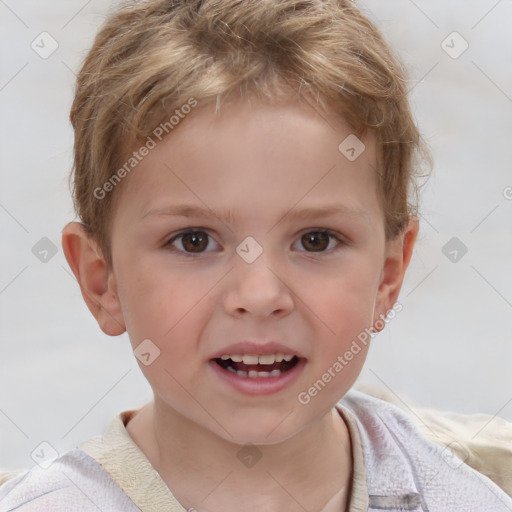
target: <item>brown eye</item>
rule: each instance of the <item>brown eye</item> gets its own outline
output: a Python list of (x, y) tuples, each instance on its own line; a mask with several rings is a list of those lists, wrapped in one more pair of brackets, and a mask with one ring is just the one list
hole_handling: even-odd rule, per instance
[(206, 232), (199, 230), (194, 231), (189, 229), (188, 231), (184, 231), (176, 235), (163, 245), (172, 251), (185, 256), (192, 256), (195, 254), (201, 254), (207, 252), (211, 252), (212, 248), (209, 242), (215, 242)]
[[(306, 249), (306, 252), (313, 253), (322, 253), (329, 254), (333, 253), (347, 245), (344, 239), (335, 232), (324, 229), (318, 229), (316, 230), (312, 230), (304, 234), (298, 239), (296, 243), (302, 245), (302, 247)], [(297, 247), (296, 250), (304, 252), (303, 250)]]
[(304, 247), (309, 250), (310, 249), (314, 252), (320, 252), (325, 250), (329, 245), (330, 238), (333, 237), (329, 233), (319, 231), (315, 232), (309, 232), (302, 236), (301, 240)]
[(185, 250), (189, 252), (202, 252), (208, 245), (208, 236), (206, 233), (198, 231), (199, 232), (192, 232), (181, 234), (182, 244)]

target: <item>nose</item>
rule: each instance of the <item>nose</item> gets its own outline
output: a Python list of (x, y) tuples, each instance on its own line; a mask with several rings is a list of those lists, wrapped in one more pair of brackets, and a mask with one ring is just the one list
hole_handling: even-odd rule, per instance
[(261, 319), (269, 317), (282, 317), (290, 314), (294, 307), (293, 294), (285, 278), (271, 263), (264, 251), (255, 261), (248, 263), (237, 256), (233, 269), (230, 273), (227, 292), (224, 297), (224, 306), (227, 312), (233, 316), (247, 315)]

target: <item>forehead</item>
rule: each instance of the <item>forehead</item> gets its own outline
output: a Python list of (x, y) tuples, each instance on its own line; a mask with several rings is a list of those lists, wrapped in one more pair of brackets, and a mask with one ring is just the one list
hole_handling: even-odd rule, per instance
[(215, 112), (212, 104), (203, 105), (184, 117), (162, 141), (155, 140), (155, 146), (141, 161), (124, 184), (125, 188), (121, 208), (130, 210), (136, 218), (147, 216), (148, 211), (162, 209), (176, 203), (200, 206), (209, 211), (227, 210), (254, 217), (257, 211), (261, 220), (276, 205), (281, 205), (280, 211), (295, 205), (306, 208), (328, 203), (346, 210), (370, 213), (372, 209), (378, 208), (375, 141), (370, 133), (359, 139), (340, 116), (324, 112), (305, 101), (291, 100), (272, 103), (252, 99), (232, 101)]

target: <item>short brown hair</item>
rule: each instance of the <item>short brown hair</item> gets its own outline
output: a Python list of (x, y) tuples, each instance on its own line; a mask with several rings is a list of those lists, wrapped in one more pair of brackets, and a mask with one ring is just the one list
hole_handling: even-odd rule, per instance
[(370, 129), (376, 135), (378, 156), (377, 168), (381, 200), (384, 210), (386, 238), (391, 238), (400, 232), (416, 209), (416, 196), (416, 183), (419, 155), (429, 157), (412, 117), (408, 101), (406, 73), (376, 27), (348, 0), (144, 0), (125, 4), (109, 16), (97, 35), (77, 78), (76, 92), (70, 116), (75, 132), (73, 179), (73, 196), (75, 208), (88, 234), (96, 240), (107, 262), (111, 266), (110, 230), (118, 189), (98, 199), (96, 191), (112, 178), (136, 143), (146, 137), (175, 110), (194, 98), (200, 101), (216, 101), (250, 93), (272, 100), (288, 95), (293, 91), (313, 99), (321, 108), (339, 113), (359, 135)]

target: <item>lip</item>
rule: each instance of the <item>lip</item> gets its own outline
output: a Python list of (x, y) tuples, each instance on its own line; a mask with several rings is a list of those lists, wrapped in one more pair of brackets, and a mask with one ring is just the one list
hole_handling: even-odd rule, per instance
[(294, 349), (273, 341), (264, 343), (253, 342), (249, 341), (244, 341), (229, 345), (211, 356), (211, 359), (219, 358), (223, 355), (242, 355), (246, 354), (257, 355), (262, 355), (280, 353), (292, 355), (296, 355), (300, 360), (304, 360), (304, 356)]
[(300, 358), (294, 367), (278, 376), (272, 377), (257, 377), (253, 378), (245, 377), (241, 377), (224, 369), (213, 360), (208, 361), (208, 365), (219, 378), (241, 393), (252, 396), (267, 395), (281, 391), (286, 387), (290, 387), (295, 380), (299, 377), (306, 363), (305, 358)]

